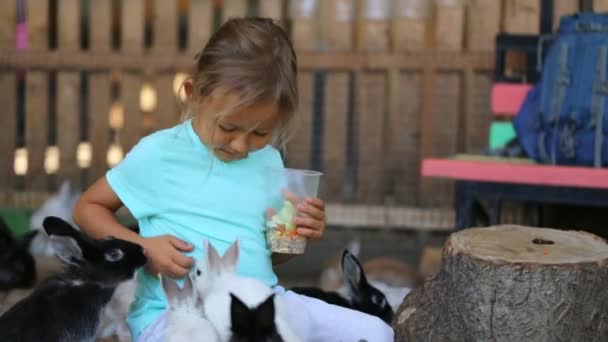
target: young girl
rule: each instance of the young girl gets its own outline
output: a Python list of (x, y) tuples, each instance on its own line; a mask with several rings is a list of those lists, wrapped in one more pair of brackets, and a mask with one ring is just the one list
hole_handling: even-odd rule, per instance
[[(248, 18), (228, 20), (211, 38), (202, 52), (197, 57), (196, 72), (185, 87), (188, 97), (187, 120), (177, 126), (154, 133), (144, 138), (127, 154), (125, 159), (94, 184), (81, 197), (74, 211), (75, 222), (87, 233), (97, 238), (111, 235), (140, 244), (145, 250), (148, 260), (146, 268), (137, 273), (138, 288), (128, 319), (134, 341), (162, 341), (165, 323), (164, 315), (167, 305), (157, 274), (180, 278), (186, 276), (193, 265), (194, 258), (202, 255), (203, 240), (208, 239), (222, 254), (236, 239), (240, 239), (241, 254), (237, 273), (262, 280), (287, 300), (296, 332), (309, 331), (307, 341), (393, 341), (393, 330), (380, 319), (287, 291), (278, 285), (272, 265), (289, 259), (287, 255), (271, 255), (266, 243), (264, 231), (267, 208), (264, 185), (265, 167), (284, 167), (279, 152), (275, 147), (284, 148), (293, 128), (293, 120), (297, 110), (297, 70), (295, 53), (284, 31), (269, 19)], [(297, 234), (314, 240), (322, 238), (326, 227), (324, 202), (316, 198), (309, 198), (297, 208), (308, 216), (296, 218)], [(122, 205), (126, 206), (138, 221), (141, 236), (120, 225), (113, 213)]]

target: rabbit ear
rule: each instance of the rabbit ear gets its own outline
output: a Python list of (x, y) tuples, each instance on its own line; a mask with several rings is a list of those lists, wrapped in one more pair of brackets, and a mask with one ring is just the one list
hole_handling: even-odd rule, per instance
[(69, 223), (58, 217), (52, 216), (47, 216), (43, 222), (43, 226), (48, 235), (52, 235), (69, 236), (73, 238), (78, 239), (81, 237), (81, 233), (69, 224)]
[(59, 259), (68, 264), (79, 265), (83, 260), (82, 251), (76, 240), (71, 237), (66, 236), (50, 235), (49, 242), (53, 248), (56, 255)]
[(240, 244), (239, 240), (237, 240), (227, 249), (222, 258), (222, 263), (225, 270), (230, 272), (234, 272), (236, 268), (237, 263), (238, 263)]
[(223, 271), (222, 259), (219, 255), (217, 251), (211, 244), (207, 244), (207, 268), (209, 272), (214, 273), (219, 273)]
[(359, 239), (353, 239), (347, 244), (346, 248), (353, 256), (358, 257), (360, 254), (361, 245)]
[(346, 249), (343, 254), (342, 263), (343, 274), (345, 282), (349, 291), (351, 295), (358, 293), (367, 285), (367, 281), (363, 271), (362, 267), (357, 259)]
[(272, 330), (275, 326), (275, 313), (274, 298), (274, 294), (272, 294), (263, 302), (256, 308), (257, 313), (256, 322), (257, 326), (264, 330)]
[(184, 277), (184, 283), (182, 288), (180, 288), (176, 281), (166, 276), (161, 276), (161, 284), (167, 298), (168, 302), (172, 305), (179, 303), (184, 302), (192, 298), (193, 294), (194, 294), (192, 282), (189, 277)]
[(70, 199), (71, 195), (71, 185), (69, 181), (63, 181), (58, 192), (58, 196), (62, 199), (67, 201), (68, 200)]

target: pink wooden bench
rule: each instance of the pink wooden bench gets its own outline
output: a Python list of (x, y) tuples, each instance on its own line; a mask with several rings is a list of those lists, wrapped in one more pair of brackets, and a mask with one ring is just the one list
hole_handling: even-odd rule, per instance
[[(500, 224), (501, 202), (506, 199), (531, 203), (553, 203), (608, 207), (608, 169), (602, 169), (583, 167), (559, 166), (535, 164), (531, 159), (499, 158), (465, 155), (449, 158), (433, 158), (423, 160), (421, 172), (422, 176), (452, 179), (456, 181), (456, 196), (455, 200), (456, 218), (456, 229), (468, 228), (475, 224), (474, 204), (476, 200), (482, 199), (489, 200), (490, 224)], [(492, 111), (494, 115), (515, 116), (531, 86), (518, 84), (495, 84), (492, 91)]]

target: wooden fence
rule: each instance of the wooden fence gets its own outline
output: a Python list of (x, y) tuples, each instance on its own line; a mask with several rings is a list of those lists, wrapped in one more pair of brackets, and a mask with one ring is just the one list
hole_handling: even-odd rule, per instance
[[(0, 131), (0, 199), (6, 205), (27, 205), (23, 193), (45, 194), (65, 178), (85, 187), (116, 163), (145, 134), (176, 123), (181, 113), (178, 86), (194, 63), (193, 58), (220, 23), (233, 16), (258, 15), (276, 18), (291, 35), (299, 55), (300, 129), (288, 149), (287, 164), (292, 167), (320, 169), (325, 173), (321, 195), (332, 204), (331, 208), (335, 222), (364, 225), (451, 227), (451, 186), (448, 182), (420, 180), (419, 161), (426, 156), (443, 156), (458, 152), (477, 152), (486, 146), (494, 37), (498, 31), (538, 33), (540, 0), (428, 0), (294, 0), (290, 1), (272, 0), (30, 0), (0, 1)], [(555, 11), (559, 14), (577, 11), (579, 0), (555, 0)], [(596, 1), (596, 9), (608, 8), (608, 0)]]

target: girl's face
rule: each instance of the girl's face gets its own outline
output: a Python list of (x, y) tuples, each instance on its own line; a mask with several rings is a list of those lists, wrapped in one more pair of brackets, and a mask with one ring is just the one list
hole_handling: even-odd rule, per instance
[(216, 114), (227, 108), (231, 108), (238, 104), (240, 100), (239, 95), (234, 93), (222, 93), (214, 92), (203, 100), (193, 121), (196, 132), (204, 143), (211, 148), (214, 154), (221, 160), (227, 162), (246, 158), (248, 153), (261, 149), (270, 143), (275, 129), (279, 121), (279, 108), (275, 102), (261, 102), (218, 118)]

